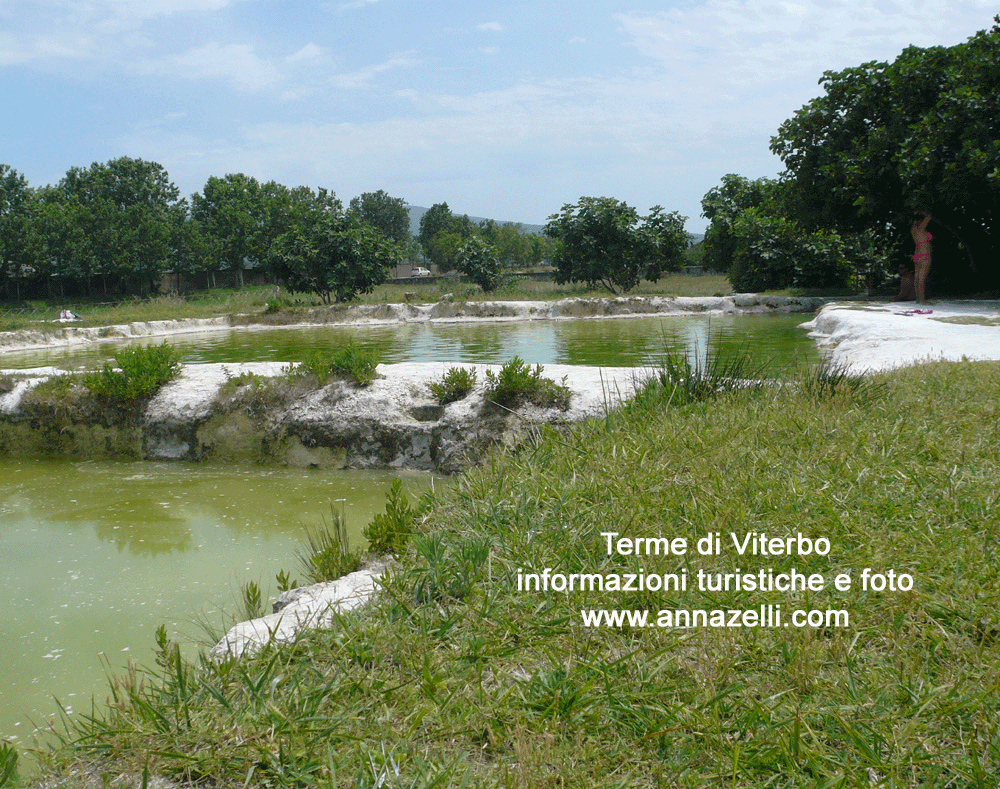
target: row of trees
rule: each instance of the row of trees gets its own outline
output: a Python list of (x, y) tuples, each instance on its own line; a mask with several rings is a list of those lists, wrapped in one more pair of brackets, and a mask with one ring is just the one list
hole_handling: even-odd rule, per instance
[(643, 279), (655, 281), (665, 272), (680, 269), (683, 264), (683, 254), (691, 242), (684, 228), (685, 218), (656, 205), (646, 217), (626, 203), (610, 197), (581, 197), (577, 203), (564, 205), (559, 213), (550, 216), (543, 235), (524, 233), (519, 225), (498, 223), (489, 220), (476, 224), (466, 216), (455, 216), (446, 203), (436, 204), (421, 217), (418, 241), (425, 254), (443, 271), (458, 270), (489, 292), (499, 286), (513, 269), (527, 267), (548, 260), (555, 266), (555, 280), (560, 283), (583, 283), (592, 288), (603, 288), (613, 293), (627, 293)]
[(84, 168), (71, 168), (58, 184), (33, 190), (22, 175), (7, 165), (0, 164), (0, 298), (17, 300), (28, 294), (74, 292), (120, 294), (139, 284), (141, 291), (156, 290), (165, 272), (206, 278), (210, 285), (219, 271), (232, 271), (241, 284), (246, 270), (263, 270), (293, 291), (315, 291), (325, 300), (350, 298), (379, 284), (408, 251), (410, 218), (404, 202), (380, 192), (356, 196), (345, 211), (341, 201), (327, 190), (285, 186), (272, 181), (264, 184), (242, 173), (209, 178), (202, 191), (183, 200), (161, 164), (125, 157)]
[(770, 145), (787, 169), (777, 180), (751, 180), (730, 174), (702, 200), (703, 213), (710, 221), (704, 244), (705, 263), (729, 274), (735, 290), (757, 290), (795, 285), (811, 287), (884, 282), (913, 251), (908, 230), (915, 210), (932, 212), (937, 288), (955, 291), (994, 288), (1000, 283), (1000, 257), (995, 226), (1000, 204), (1000, 16), (992, 27), (953, 47), (907, 48), (892, 62), (871, 62), (839, 72), (825, 72), (820, 82), (825, 94), (811, 101), (781, 126)]
[(663, 272), (679, 268), (688, 242), (683, 217), (655, 206), (646, 217), (616, 199), (583, 197), (551, 217), (544, 234), (525, 233), (520, 225), (473, 220), (453, 214), (446, 202), (434, 205), (422, 216), (417, 237), (411, 239), (409, 212), (404, 201), (380, 191), (354, 197), (346, 208), (331, 191), (264, 182), (241, 173), (209, 178), (201, 191), (184, 200), (161, 164), (125, 157), (84, 168), (72, 168), (57, 185), (33, 189), (15, 169), (0, 164), (0, 299), (15, 300), (37, 294), (121, 294), (130, 290), (156, 291), (165, 273), (203, 279), (212, 287), (219, 272), (228, 272), (241, 286), (248, 271), (261, 272), (292, 291), (317, 293), (324, 301), (347, 300), (372, 289), (403, 259), (420, 260), (423, 255), (442, 270), (463, 272), (486, 291), (497, 289), (513, 271), (551, 260), (559, 282), (581, 282), (617, 293), (629, 291), (642, 279), (656, 280)]

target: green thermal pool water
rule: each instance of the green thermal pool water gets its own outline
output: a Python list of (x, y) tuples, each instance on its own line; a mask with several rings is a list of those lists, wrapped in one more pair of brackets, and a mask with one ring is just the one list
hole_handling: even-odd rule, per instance
[[(779, 369), (811, 364), (818, 358), (814, 343), (798, 325), (809, 319), (808, 314), (758, 316), (744, 315), (475, 323), (406, 323), (383, 326), (343, 326), (300, 328), (252, 328), (177, 335), (168, 340), (183, 351), (185, 363), (300, 360), (315, 348), (335, 346), (352, 340), (363, 347), (377, 349), (383, 363), (410, 362), (504, 363), (517, 354), (527, 363), (610, 366), (637, 366), (651, 363), (669, 347), (680, 348), (700, 357), (710, 352), (731, 355), (745, 350), (761, 361)], [(0, 354), (0, 367), (13, 369), (52, 365), (73, 369), (100, 367), (122, 346), (113, 342), (80, 347)], [(157, 337), (148, 342), (163, 342)]]
[[(89, 712), (92, 694), (104, 699), (105, 671), (121, 669), (129, 660), (152, 666), (153, 633), (161, 623), (175, 639), (191, 648), (206, 635), (196, 622), (202, 618), (219, 629), (235, 609), (238, 589), (249, 580), (259, 582), (265, 595), (276, 595), (275, 575), (282, 569), (301, 579), (296, 555), (308, 530), (329, 521), (331, 502), (345, 513), (354, 546), (362, 544), (361, 529), (385, 505), (385, 493), (397, 472), (338, 472), (182, 464), (47, 461), (0, 458), (0, 595), (6, 607), (0, 647), (0, 740), (13, 737), (28, 744), (35, 726), (50, 720), (57, 709), (53, 696), (70, 712)], [(402, 474), (412, 499), (432, 485), (429, 475)]]
[[(384, 507), (386, 490), (397, 472), (341, 472), (185, 464), (47, 461), (0, 458), (0, 592), (6, 608), (0, 650), (0, 737), (30, 743), (35, 725), (48, 723), (58, 709), (53, 696), (71, 713), (89, 712), (92, 698), (105, 699), (106, 671), (118, 671), (129, 661), (151, 666), (154, 631), (161, 624), (191, 651), (202, 632), (195, 621), (206, 619), (218, 628), (226, 621), (222, 610), (235, 611), (238, 588), (249, 580), (260, 583), (265, 596), (275, 595), (275, 574), (283, 569), (301, 577), (295, 555), (307, 531), (329, 518), (330, 502), (341, 500), (355, 544), (361, 544), (360, 529)], [(311, 350), (348, 341), (378, 350), (384, 362), (423, 361), (502, 363), (517, 355), (529, 363), (616, 366), (650, 366), (667, 347), (683, 350), (690, 358), (745, 351), (772, 370), (789, 370), (814, 363), (819, 356), (800, 325), (807, 315), (777, 315), (443, 324), (234, 330), (174, 336), (169, 341), (183, 350), (185, 363), (300, 360)], [(50, 365), (73, 369), (99, 367), (122, 346), (105, 343), (77, 348), (1, 354), (0, 370)], [(404, 473), (404, 480), (415, 497), (432, 483), (428, 476)]]

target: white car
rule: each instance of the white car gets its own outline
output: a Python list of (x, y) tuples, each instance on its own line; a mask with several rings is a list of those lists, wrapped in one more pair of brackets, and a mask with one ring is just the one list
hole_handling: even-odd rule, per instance
[(431, 271), (426, 268), (417, 266), (411, 269), (411, 276), (418, 277), (431, 276)]

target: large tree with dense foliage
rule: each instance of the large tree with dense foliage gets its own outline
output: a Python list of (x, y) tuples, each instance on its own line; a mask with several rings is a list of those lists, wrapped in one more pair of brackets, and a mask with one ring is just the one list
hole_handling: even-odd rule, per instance
[(447, 203), (435, 204), (420, 218), (418, 240), (424, 254), (443, 271), (453, 270), (457, 264), (457, 251), (459, 246), (478, 232), (477, 227), (467, 215), (458, 216), (453, 214)]
[(164, 168), (158, 163), (127, 157), (122, 157), (103, 163), (94, 163), (89, 168), (73, 167), (43, 201), (43, 225), (49, 244), (48, 259), (41, 262), (43, 266), (56, 267), (50, 273), (60, 278), (82, 280), (89, 287), (93, 278), (100, 277), (107, 289), (108, 280), (138, 279), (144, 286), (155, 289), (162, 273), (170, 264), (172, 256), (171, 244), (179, 194)]
[(752, 180), (737, 174), (724, 175), (720, 186), (714, 187), (701, 199), (702, 215), (710, 221), (703, 242), (703, 260), (706, 267), (722, 272), (728, 272), (732, 266), (738, 247), (738, 240), (734, 233), (734, 224), (745, 211), (767, 204), (773, 204), (778, 196), (778, 182), (765, 178)]
[(22, 284), (37, 273), (37, 265), (43, 254), (44, 240), (38, 231), (36, 219), (37, 213), (37, 197), (24, 176), (8, 165), (0, 163), (0, 296), (19, 298)]
[(907, 231), (914, 210), (929, 210), (939, 222), (941, 233), (935, 233), (935, 270), (955, 287), (979, 285), (1000, 278), (1000, 255), (995, 228), (1000, 206), (1000, 32), (999, 16), (994, 27), (952, 47), (906, 48), (892, 63), (870, 62), (839, 72), (825, 72), (820, 82), (825, 94), (811, 101), (781, 126), (770, 147), (784, 163), (801, 202), (802, 218), (819, 226), (850, 231), (871, 230), (887, 247), (895, 244), (900, 258), (911, 245)]
[(856, 285), (868, 278), (879, 259), (868, 234), (848, 232), (813, 226), (803, 221), (794, 192), (787, 183), (764, 178), (753, 180), (734, 174), (726, 174), (721, 185), (709, 191), (702, 200), (703, 213), (710, 221), (704, 240), (704, 260), (709, 267), (727, 273), (734, 290), (741, 292), (781, 289), (791, 286), (807, 288), (843, 288), (851, 284)]
[(350, 200), (349, 212), (357, 215), (359, 219), (378, 229), (389, 239), (403, 245), (410, 242), (409, 215), (405, 201), (401, 198), (394, 198), (382, 189), (372, 193), (365, 193)]
[(457, 252), (457, 269), (482, 288), (484, 292), (492, 292), (506, 281), (510, 268), (501, 255), (498, 249), (481, 235), (475, 235), (462, 243)]
[(402, 246), (388, 239), (377, 229), (352, 214), (326, 213), (317, 217), (315, 222), (295, 226), (277, 239), (270, 250), (269, 266), (281, 282), (292, 292), (310, 292), (319, 295), (325, 304), (332, 300), (347, 301), (362, 293), (367, 293), (386, 280), (389, 270), (400, 262), (403, 250)]
[(555, 241), (553, 254), (557, 283), (583, 282), (592, 287), (602, 286), (613, 293), (623, 293), (632, 290), (643, 278), (655, 282), (664, 271), (679, 270), (683, 264), (683, 253), (688, 245), (688, 236), (684, 228), (685, 219), (676, 212), (667, 213), (659, 206), (652, 208), (648, 216), (641, 217), (636, 209), (623, 202), (607, 197), (581, 197), (577, 204), (565, 204), (560, 213), (550, 216), (545, 231)]
[(259, 265), (265, 258), (270, 245), (262, 233), (268, 224), (264, 191), (257, 179), (242, 173), (230, 173), (221, 178), (213, 176), (208, 179), (201, 192), (193, 195), (191, 213), (193, 219), (198, 222), (206, 242), (203, 249), (207, 256), (205, 268), (210, 271), (225, 269), (237, 271), (241, 277), (245, 267)]

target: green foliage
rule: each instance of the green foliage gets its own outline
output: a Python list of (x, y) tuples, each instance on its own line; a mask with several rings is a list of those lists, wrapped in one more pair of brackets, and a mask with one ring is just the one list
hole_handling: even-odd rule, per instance
[(326, 213), (307, 226), (294, 227), (278, 238), (270, 250), (269, 265), (272, 272), (290, 291), (315, 293), (326, 303), (351, 300), (359, 294), (370, 292), (387, 278), (389, 269), (400, 261), (403, 251), (401, 246), (385, 237), (380, 231), (351, 214), (344, 216)]
[(239, 599), (240, 607), (237, 616), (242, 621), (247, 621), (261, 617), (266, 613), (264, 607), (262, 591), (258, 583), (251, 580), (241, 586)]
[(293, 370), (293, 374), (309, 373), (315, 376), (322, 385), (332, 376), (350, 378), (359, 386), (369, 386), (374, 381), (379, 360), (379, 355), (377, 351), (359, 346), (352, 340), (336, 349), (323, 349), (315, 351), (303, 362)]
[(276, 585), (279, 592), (284, 592), (298, 587), (298, 582), (292, 578), (286, 570), (282, 569), (276, 575)]
[(372, 193), (365, 193), (350, 200), (349, 213), (357, 215), (360, 220), (378, 229), (385, 237), (403, 246), (410, 242), (410, 223), (406, 202), (401, 198), (393, 198), (382, 189)]
[(331, 520), (328, 525), (324, 519), (323, 527), (315, 531), (308, 530), (304, 547), (296, 553), (300, 566), (308, 583), (318, 583), (335, 580), (357, 570), (361, 565), (361, 559), (357, 554), (350, 551), (345, 519), (331, 504)]
[(800, 385), (805, 393), (815, 401), (841, 396), (848, 396), (854, 403), (868, 406), (875, 401), (884, 399), (887, 395), (889, 387), (886, 381), (869, 376), (853, 373), (845, 366), (834, 363), (825, 358), (821, 363), (810, 368), (801, 376)]
[(629, 292), (643, 279), (656, 282), (664, 271), (679, 270), (683, 264), (683, 253), (688, 245), (688, 236), (684, 229), (685, 218), (674, 212), (666, 214), (660, 206), (654, 206), (647, 217), (640, 217), (636, 209), (612, 198), (581, 197), (578, 204), (565, 204), (560, 213), (550, 216), (544, 232), (555, 241), (553, 257), (557, 283), (583, 282), (592, 287), (599, 285), (614, 293)]
[(487, 293), (494, 291), (504, 283), (508, 276), (508, 270), (500, 258), (498, 250), (491, 244), (479, 236), (472, 236), (462, 244), (457, 253), (456, 266), (459, 271), (467, 276)]
[(416, 535), (413, 540), (417, 561), (409, 571), (407, 582), (412, 584), (414, 601), (424, 604), (440, 601), (451, 601), (462, 600), (470, 595), (483, 573), (483, 567), (490, 553), (490, 545), (488, 541), (478, 538), (464, 539), (456, 543), (448, 542), (442, 532)]
[(440, 405), (445, 405), (463, 398), (473, 391), (477, 382), (477, 373), (475, 368), (467, 368), (451, 367), (443, 376), (441, 380), (427, 384), (429, 390)]
[(116, 402), (125, 403), (151, 397), (165, 384), (177, 376), (181, 371), (180, 352), (165, 342), (160, 345), (126, 347), (115, 355), (117, 369), (108, 362), (102, 370), (84, 375), (83, 385), (97, 396)]
[(630, 409), (673, 406), (678, 407), (713, 399), (724, 392), (757, 390), (764, 386), (765, 373), (762, 366), (755, 363), (746, 353), (730, 357), (711, 355), (693, 360), (688, 354), (678, 351), (669, 351), (659, 361), (659, 367), (637, 386), (635, 398), (626, 408)]
[(0, 788), (10, 785), (11, 786), (15, 785), (18, 780), (17, 766), (18, 760), (18, 754), (13, 744), (5, 742), (0, 743)]
[(363, 534), (369, 544), (370, 551), (377, 554), (389, 553), (399, 555), (405, 548), (414, 532), (416, 516), (416, 512), (411, 506), (405, 493), (400, 479), (396, 478), (391, 485), (387, 497), (385, 512), (376, 514), (370, 523), (364, 527)]
[(269, 315), (279, 313), (282, 308), (282, 302), (280, 298), (273, 298), (266, 301), (264, 313)]
[(491, 370), (486, 370), (486, 397), (490, 401), (507, 408), (512, 408), (524, 402), (529, 402), (542, 407), (557, 407), (565, 411), (569, 406), (571, 392), (564, 377), (562, 384), (542, 376), (543, 366), (537, 363), (533, 368), (516, 356), (502, 366), (496, 374)]
[(757, 292), (791, 287), (808, 288), (843, 288), (873, 282), (872, 274), (880, 263), (868, 234), (844, 234), (823, 228), (811, 229), (803, 221), (798, 205), (786, 184), (763, 178), (752, 181), (737, 175), (724, 175), (722, 186), (711, 189), (702, 200), (704, 215), (711, 220), (704, 243), (706, 263), (715, 269), (727, 272), (735, 292)]
[(733, 264), (738, 247), (737, 240), (734, 236), (733, 225), (743, 212), (766, 205), (772, 205), (780, 198), (778, 182), (765, 178), (760, 178), (752, 181), (738, 174), (728, 174), (722, 177), (722, 184), (709, 190), (701, 200), (703, 215), (710, 221), (702, 245), (704, 249), (704, 264), (711, 269), (722, 272), (728, 272)]
[(1000, 77), (1000, 17), (996, 17), (994, 26), (953, 47), (907, 48), (892, 62), (870, 62), (838, 72), (824, 72), (821, 82), (825, 94), (807, 103), (781, 126), (770, 147), (782, 160), (800, 200), (804, 217), (815, 225), (851, 232), (870, 230), (881, 245), (899, 255), (886, 262), (891, 270), (913, 249), (908, 230), (912, 210), (930, 211), (938, 222), (930, 228), (935, 237), (934, 274), (958, 287), (995, 283), (1000, 276), (998, 245), (992, 226), (1000, 210), (1000, 117), (996, 104), (996, 86)]

